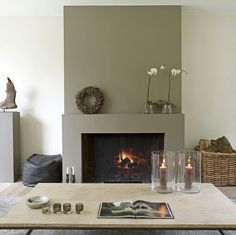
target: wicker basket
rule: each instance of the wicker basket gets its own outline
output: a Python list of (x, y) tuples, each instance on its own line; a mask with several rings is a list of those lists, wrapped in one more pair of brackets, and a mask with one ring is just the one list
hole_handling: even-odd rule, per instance
[(236, 153), (227, 153), (211, 152), (201, 151), (201, 174), (202, 182), (205, 183), (212, 183), (216, 186), (227, 186), (236, 185)]

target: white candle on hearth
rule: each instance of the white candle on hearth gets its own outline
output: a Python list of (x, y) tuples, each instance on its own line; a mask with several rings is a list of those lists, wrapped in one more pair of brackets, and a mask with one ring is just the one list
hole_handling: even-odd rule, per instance
[(75, 170), (73, 165), (72, 168), (72, 175), (75, 175)]
[(69, 174), (69, 167), (67, 167), (66, 170), (66, 174)]

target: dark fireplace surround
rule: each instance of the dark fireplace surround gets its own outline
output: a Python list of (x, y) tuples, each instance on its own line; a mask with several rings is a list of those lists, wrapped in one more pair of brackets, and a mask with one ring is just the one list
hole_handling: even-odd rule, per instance
[(63, 179), (65, 183), (65, 174), (67, 166), (74, 166), (76, 182), (90, 183), (94, 182), (98, 183), (107, 182), (111, 183), (128, 182), (150, 182), (150, 177), (151, 151), (159, 149), (164, 149), (176, 151), (184, 148), (184, 114), (155, 114), (151, 115), (141, 114), (99, 114), (93, 115), (67, 114), (62, 117), (63, 145)]
[(82, 182), (87, 183), (104, 183), (102, 182), (109, 183), (149, 183), (151, 179), (151, 152), (158, 149), (160, 150), (164, 149), (164, 133), (123, 133), (115, 134), (117, 133), (109, 134), (104, 133), (102, 134), (82, 134)]

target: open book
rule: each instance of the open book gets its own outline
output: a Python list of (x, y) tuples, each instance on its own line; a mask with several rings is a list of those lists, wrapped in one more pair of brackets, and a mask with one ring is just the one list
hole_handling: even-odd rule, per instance
[(149, 202), (141, 200), (135, 200), (137, 201), (117, 202), (102, 202), (100, 205), (98, 213), (98, 218), (137, 218), (158, 219), (167, 219), (174, 218), (174, 217), (168, 204), (169, 203), (161, 202)]

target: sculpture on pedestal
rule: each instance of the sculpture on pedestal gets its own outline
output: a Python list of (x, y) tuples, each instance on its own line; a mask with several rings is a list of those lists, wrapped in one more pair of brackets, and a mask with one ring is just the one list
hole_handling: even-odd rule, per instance
[(8, 76), (8, 81), (6, 85), (6, 91), (7, 95), (4, 101), (0, 102), (0, 108), (2, 108), (5, 112), (5, 109), (12, 109), (17, 108), (17, 106), (15, 102), (16, 95), (16, 91), (13, 83), (9, 77)]

